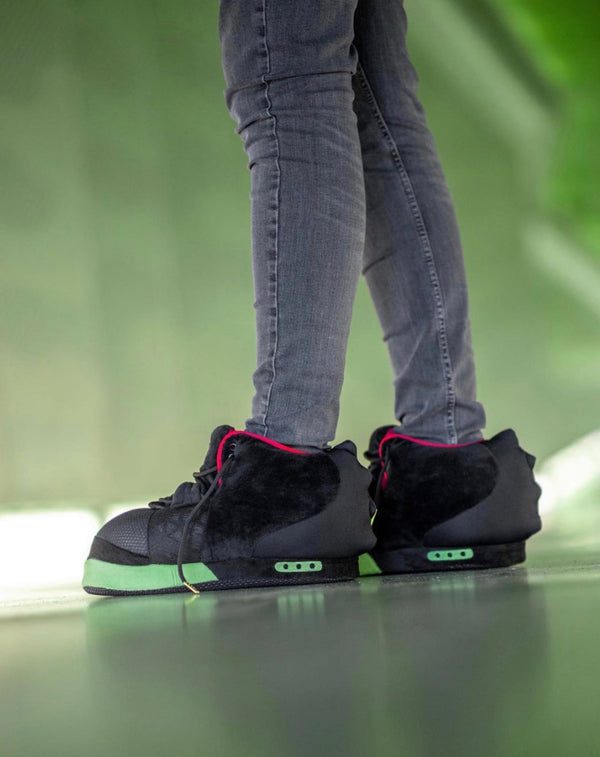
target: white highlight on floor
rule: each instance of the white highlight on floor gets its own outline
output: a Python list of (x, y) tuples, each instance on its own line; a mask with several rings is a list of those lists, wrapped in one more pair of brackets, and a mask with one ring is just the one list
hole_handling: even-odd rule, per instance
[(40, 510), (10, 512), (0, 515), (0, 599), (5, 599), (15, 590), (39, 589), (80, 584), (84, 562), (94, 535), (99, 528), (100, 520), (98, 514), (86, 509)]
[(567, 506), (589, 487), (600, 484), (600, 428), (580, 438), (570, 445), (560, 450), (542, 463), (535, 475), (537, 481), (542, 488), (542, 493), (539, 504), (539, 508), (542, 515)]

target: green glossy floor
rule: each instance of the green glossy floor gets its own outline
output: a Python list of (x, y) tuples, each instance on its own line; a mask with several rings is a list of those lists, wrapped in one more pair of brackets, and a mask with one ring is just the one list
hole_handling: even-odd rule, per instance
[(187, 594), (147, 598), (91, 598), (76, 589), (25, 595), (3, 602), (0, 624), (1, 711), (2, 757), (45, 755), (282, 755), (592, 755), (598, 753), (597, 703), (600, 692), (600, 550), (591, 539), (559, 538), (551, 528), (532, 540), (526, 565), (497, 571), (361, 579), (336, 585), (215, 592), (196, 597)]

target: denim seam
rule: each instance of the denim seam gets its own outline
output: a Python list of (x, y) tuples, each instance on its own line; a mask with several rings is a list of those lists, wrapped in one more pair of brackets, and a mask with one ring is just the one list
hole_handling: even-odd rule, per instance
[(388, 253), (372, 261), (362, 269), (362, 274), (363, 276), (375, 265), (391, 258), (393, 254)]
[(272, 357), (271, 361), (272, 375), (264, 406), (262, 423), (264, 436), (268, 436), (267, 416), (269, 409), (271, 395), (276, 375), (276, 356), (278, 344), (278, 319), (279, 315), (278, 298), (278, 240), (281, 172), (280, 165), (280, 147), (277, 132), (277, 118), (271, 111), (272, 104), (269, 94), (269, 81), (266, 77), (270, 72), (271, 62), (267, 38), (266, 0), (262, 1), (262, 7), (265, 57), (267, 62), (267, 72), (260, 78), (265, 87), (265, 96), (267, 104), (266, 112), (272, 120), (273, 126), (273, 135), (275, 140), (276, 150), (275, 163), (277, 171), (277, 177), (275, 187), (275, 205), (273, 209), (275, 213), (275, 230), (272, 236), (274, 240), (274, 252), (272, 261), (273, 281), (272, 296), (274, 300), (274, 315), (270, 306), (269, 309), (272, 326), (270, 330), (270, 336), (272, 333)]
[(359, 61), (357, 68), (358, 80), (364, 90), (372, 112), (384, 137), (391, 148), (391, 153), (395, 164), (399, 172), (403, 186), (422, 247), (425, 259), (429, 272), (429, 277), (433, 292), (435, 306), (439, 349), (446, 389), (446, 428), (449, 438), (449, 443), (457, 443), (457, 435), (454, 415), (456, 402), (455, 393), (452, 381), (452, 367), (447, 340), (443, 298), (429, 238), (413, 187), (400, 155), (398, 147), (394, 140), (382, 114), (364, 71)]

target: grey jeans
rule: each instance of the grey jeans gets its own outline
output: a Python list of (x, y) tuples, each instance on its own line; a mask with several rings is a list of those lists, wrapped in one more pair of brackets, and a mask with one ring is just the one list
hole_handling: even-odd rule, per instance
[(255, 393), (245, 429), (287, 444), (323, 447), (335, 437), (353, 303), (360, 273), (364, 275), (379, 318), (392, 365), (395, 395), (394, 416), (402, 433), (432, 442), (451, 444), (479, 440), (486, 420), (483, 406), (477, 401), (463, 256), (453, 204), (417, 91), (418, 77), (405, 49), (407, 22), (402, 0), (220, 0), (219, 29), (226, 104), (241, 137), (251, 173), (251, 215), (257, 363), (253, 378)]

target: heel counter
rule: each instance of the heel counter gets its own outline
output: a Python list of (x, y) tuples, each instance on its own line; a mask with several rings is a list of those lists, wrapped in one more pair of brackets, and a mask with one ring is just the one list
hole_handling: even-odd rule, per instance
[(334, 497), (320, 513), (260, 537), (254, 545), (253, 557), (276, 557), (286, 555), (290, 557), (337, 558), (357, 555), (370, 550), (375, 546), (376, 540), (371, 524), (369, 487), (371, 476), (366, 468), (361, 465), (354, 454), (347, 450), (334, 448), (329, 454), (340, 472), (340, 484)]
[(473, 507), (435, 527), (425, 535), (423, 542), (425, 546), (462, 546), (511, 543), (523, 541), (542, 529), (538, 508), (538, 503), (541, 492), (533, 473), (535, 458), (519, 446), (517, 437), (512, 429), (506, 429), (490, 439), (483, 442), (494, 456), (498, 466), (498, 476), (493, 490), (485, 499)]

